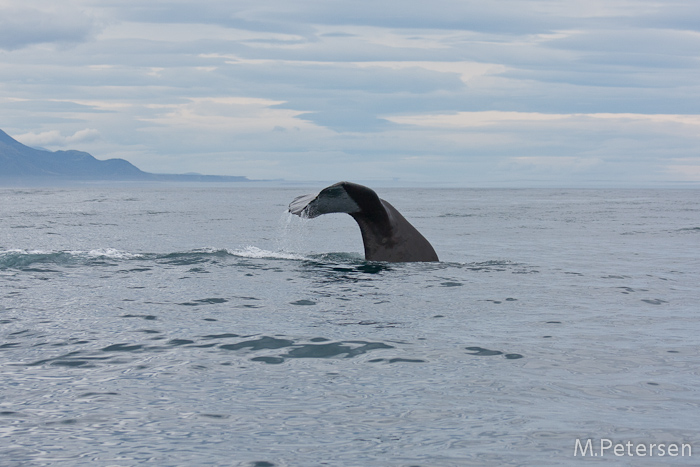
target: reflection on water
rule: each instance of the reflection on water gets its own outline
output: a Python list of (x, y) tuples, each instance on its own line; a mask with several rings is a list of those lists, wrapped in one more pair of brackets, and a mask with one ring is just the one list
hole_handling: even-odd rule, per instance
[(504, 352), (495, 350), (491, 350), (479, 347), (467, 347), (466, 350), (470, 351), (470, 355), (483, 356), (490, 356), (503, 355), (507, 359), (519, 359), (524, 357), (519, 354), (511, 353), (505, 354)]
[[(238, 352), (241, 358), (249, 358), (253, 361), (262, 361), (268, 363), (281, 363), (287, 359), (313, 358), (322, 359), (338, 357), (345, 358), (353, 358), (375, 350), (394, 349), (396, 346), (380, 342), (371, 342), (355, 340), (349, 341), (332, 342), (328, 339), (319, 337), (310, 339), (306, 342), (299, 340), (269, 336), (262, 336), (251, 339), (245, 336), (236, 342), (230, 343), (233, 339), (242, 337), (234, 333), (225, 333), (221, 334), (201, 336), (200, 340), (179, 338), (169, 340), (163, 345), (153, 345), (130, 343), (117, 343), (95, 350), (77, 350), (50, 358), (43, 359), (25, 364), (30, 366), (52, 365), (91, 368), (98, 364), (127, 364), (123, 352), (141, 354), (151, 352), (156, 353), (175, 350), (172, 347), (215, 349)], [(90, 341), (72, 341), (52, 344), (53, 348), (65, 345), (81, 345), (89, 347)], [(270, 350), (285, 350), (275, 355), (258, 356), (258, 353)], [(22, 344), (14, 343), (3, 345), (0, 350), (13, 348)], [(153, 330), (141, 330), (147, 334), (158, 334)], [(392, 362), (416, 360), (396, 358)]]

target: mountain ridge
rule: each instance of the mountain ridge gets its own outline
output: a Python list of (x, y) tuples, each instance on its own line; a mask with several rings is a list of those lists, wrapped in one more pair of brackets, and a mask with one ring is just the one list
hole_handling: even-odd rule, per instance
[(16, 180), (75, 181), (188, 181), (211, 182), (234, 182), (249, 181), (245, 176), (226, 176), (191, 174), (158, 174), (145, 172), (124, 159), (117, 159), (99, 160), (87, 152), (72, 150), (50, 151), (32, 148), (19, 142), (0, 129), (0, 181)]

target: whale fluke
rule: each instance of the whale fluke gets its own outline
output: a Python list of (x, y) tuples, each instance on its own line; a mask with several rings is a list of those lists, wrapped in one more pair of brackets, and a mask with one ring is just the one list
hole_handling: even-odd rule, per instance
[(330, 213), (349, 213), (360, 226), (365, 252), (365, 259), (369, 261), (402, 262), (434, 262), (439, 261), (436, 253), (431, 244), (389, 203), (381, 198), (371, 189), (365, 186), (349, 182), (339, 182), (324, 189), (317, 194), (303, 195), (296, 198), (289, 204), (289, 212), (304, 218), (313, 218)]

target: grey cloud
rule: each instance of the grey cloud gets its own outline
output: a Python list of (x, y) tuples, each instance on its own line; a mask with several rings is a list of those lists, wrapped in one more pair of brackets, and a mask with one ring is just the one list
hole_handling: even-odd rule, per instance
[(126, 21), (160, 23), (205, 24), (212, 24), (232, 28), (254, 31), (296, 34), (313, 38), (312, 29), (307, 23), (292, 21), (288, 18), (276, 19), (273, 11), (285, 8), (286, 2), (270, 3), (266, 6), (261, 2), (246, 0), (239, 0), (232, 2), (227, 0), (209, 1), (204, 4), (200, 2), (173, 2), (169, 0), (153, 0), (146, 2), (135, 0), (102, 0), (99, 5), (112, 8), (116, 18)]
[(320, 34), (320, 37), (329, 37), (342, 38), (357, 37), (357, 35), (348, 33), (338, 32), (334, 32), (330, 33), (326, 33)]
[(364, 25), (387, 28), (410, 29), (466, 30), (484, 32), (495, 32), (511, 35), (548, 31), (565, 21), (563, 18), (554, 18), (536, 10), (519, 8), (516, 1), (501, 1), (497, 6), (478, 0), (444, 0), (429, 2), (418, 0), (390, 0), (379, 2), (368, 0), (338, 3), (324, 2), (316, 4), (314, 10), (305, 12), (310, 22), (322, 24), (349, 25)]
[(573, 34), (564, 38), (547, 41), (544, 46), (563, 49), (581, 51), (590, 51), (610, 53), (619, 53), (642, 54), (652, 56), (656, 54), (675, 56), (688, 56), (693, 58), (697, 57), (700, 51), (700, 35), (686, 31), (663, 29), (645, 29), (605, 30), (595, 29)]
[(439, 100), (443, 106), (455, 98), (455, 94), (466, 87), (457, 74), (435, 72), (417, 68), (393, 69), (374, 67), (365, 68), (316, 64), (312, 65), (272, 63), (263, 65), (234, 65), (220, 71), (236, 81), (246, 95), (262, 95), (287, 101), (278, 108), (308, 111), (298, 118), (341, 132), (381, 131), (393, 125), (378, 116), (389, 111), (414, 110), (429, 102), (433, 110)]
[(154, 0), (147, 3), (136, 1), (112, 1), (101, 1), (101, 5), (118, 7), (120, 18), (132, 21), (217, 24), (229, 27), (258, 31), (282, 32), (309, 35), (313, 25), (347, 25), (405, 29), (434, 29), (488, 31), (506, 34), (518, 34), (548, 31), (555, 27), (575, 25), (575, 19), (560, 15), (554, 16), (546, 14), (546, 2), (538, 1), (528, 2), (537, 7), (524, 9), (518, 0), (502, 0), (497, 7), (480, 0), (437, 0), (430, 2), (419, 0), (386, 0), (379, 2), (368, 0), (360, 0), (349, 2), (311, 1), (287, 2), (259, 2), (247, 0), (231, 1), (210, 1), (203, 5), (199, 3), (178, 3)]
[(42, 43), (75, 43), (85, 41), (94, 34), (98, 26), (94, 19), (78, 12), (61, 9), (54, 12), (41, 11), (37, 9), (21, 7), (22, 8), (0, 8), (0, 48), (7, 50), (13, 50), (22, 48), (28, 45)]
[(645, 9), (645, 11), (632, 19), (630, 23), (638, 27), (661, 29), (671, 29), (691, 31), (700, 31), (700, 9), (696, 0), (676, 0), (672, 2), (657, 2), (654, 8)]
[(329, 111), (324, 111), (308, 113), (304, 114), (298, 118), (309, 121), (321, 126), (337, 131), (344, 132), (377, 132), (386, 130), (395, 125), (385, 120), (377, 118), (375, 113), (360, 109), (356, 109), (349, 106), (343, 106), (340, 102), (337, 107)]
[(384, 67), (363, 67), (314, 64), (310, 65), (281, 63), (275, 63), (257, 66), (233, 66), (227, 73), (238, 78), (242, 75), (253, 75), (258, 82), (279, 83), (300, 88), (313, 89), (319, 91), (360, 91), (370, 94), (395, 94), (404, 93), (419, 94), (441, 90), (456, 91), (465, 86), (457, 74), (436, 72), (418, 68), (391, 69)]

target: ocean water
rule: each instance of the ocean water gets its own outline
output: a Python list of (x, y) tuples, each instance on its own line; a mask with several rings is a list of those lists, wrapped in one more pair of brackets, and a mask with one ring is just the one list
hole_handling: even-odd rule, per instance
[[(323, 187), (169, 186), (0, 189), (0, 465), (131, 466), (397, 466), (568, 465), (586, 462), (603, 465), (699, 465), (700, 459), (700, 193), (696, 190), (599, 190), (377, 189), (431, 241), (442, 261), (434, 264), (393, 264), (364, 262), (359, 230), (350, 216), (338, 214), (305, 221), (285, 213), (286, 204), (297, 196)], [(576, 439), (641, 444), (690, 444), (693, 455), (617, 456), (611, 451), (574, 455)]]

